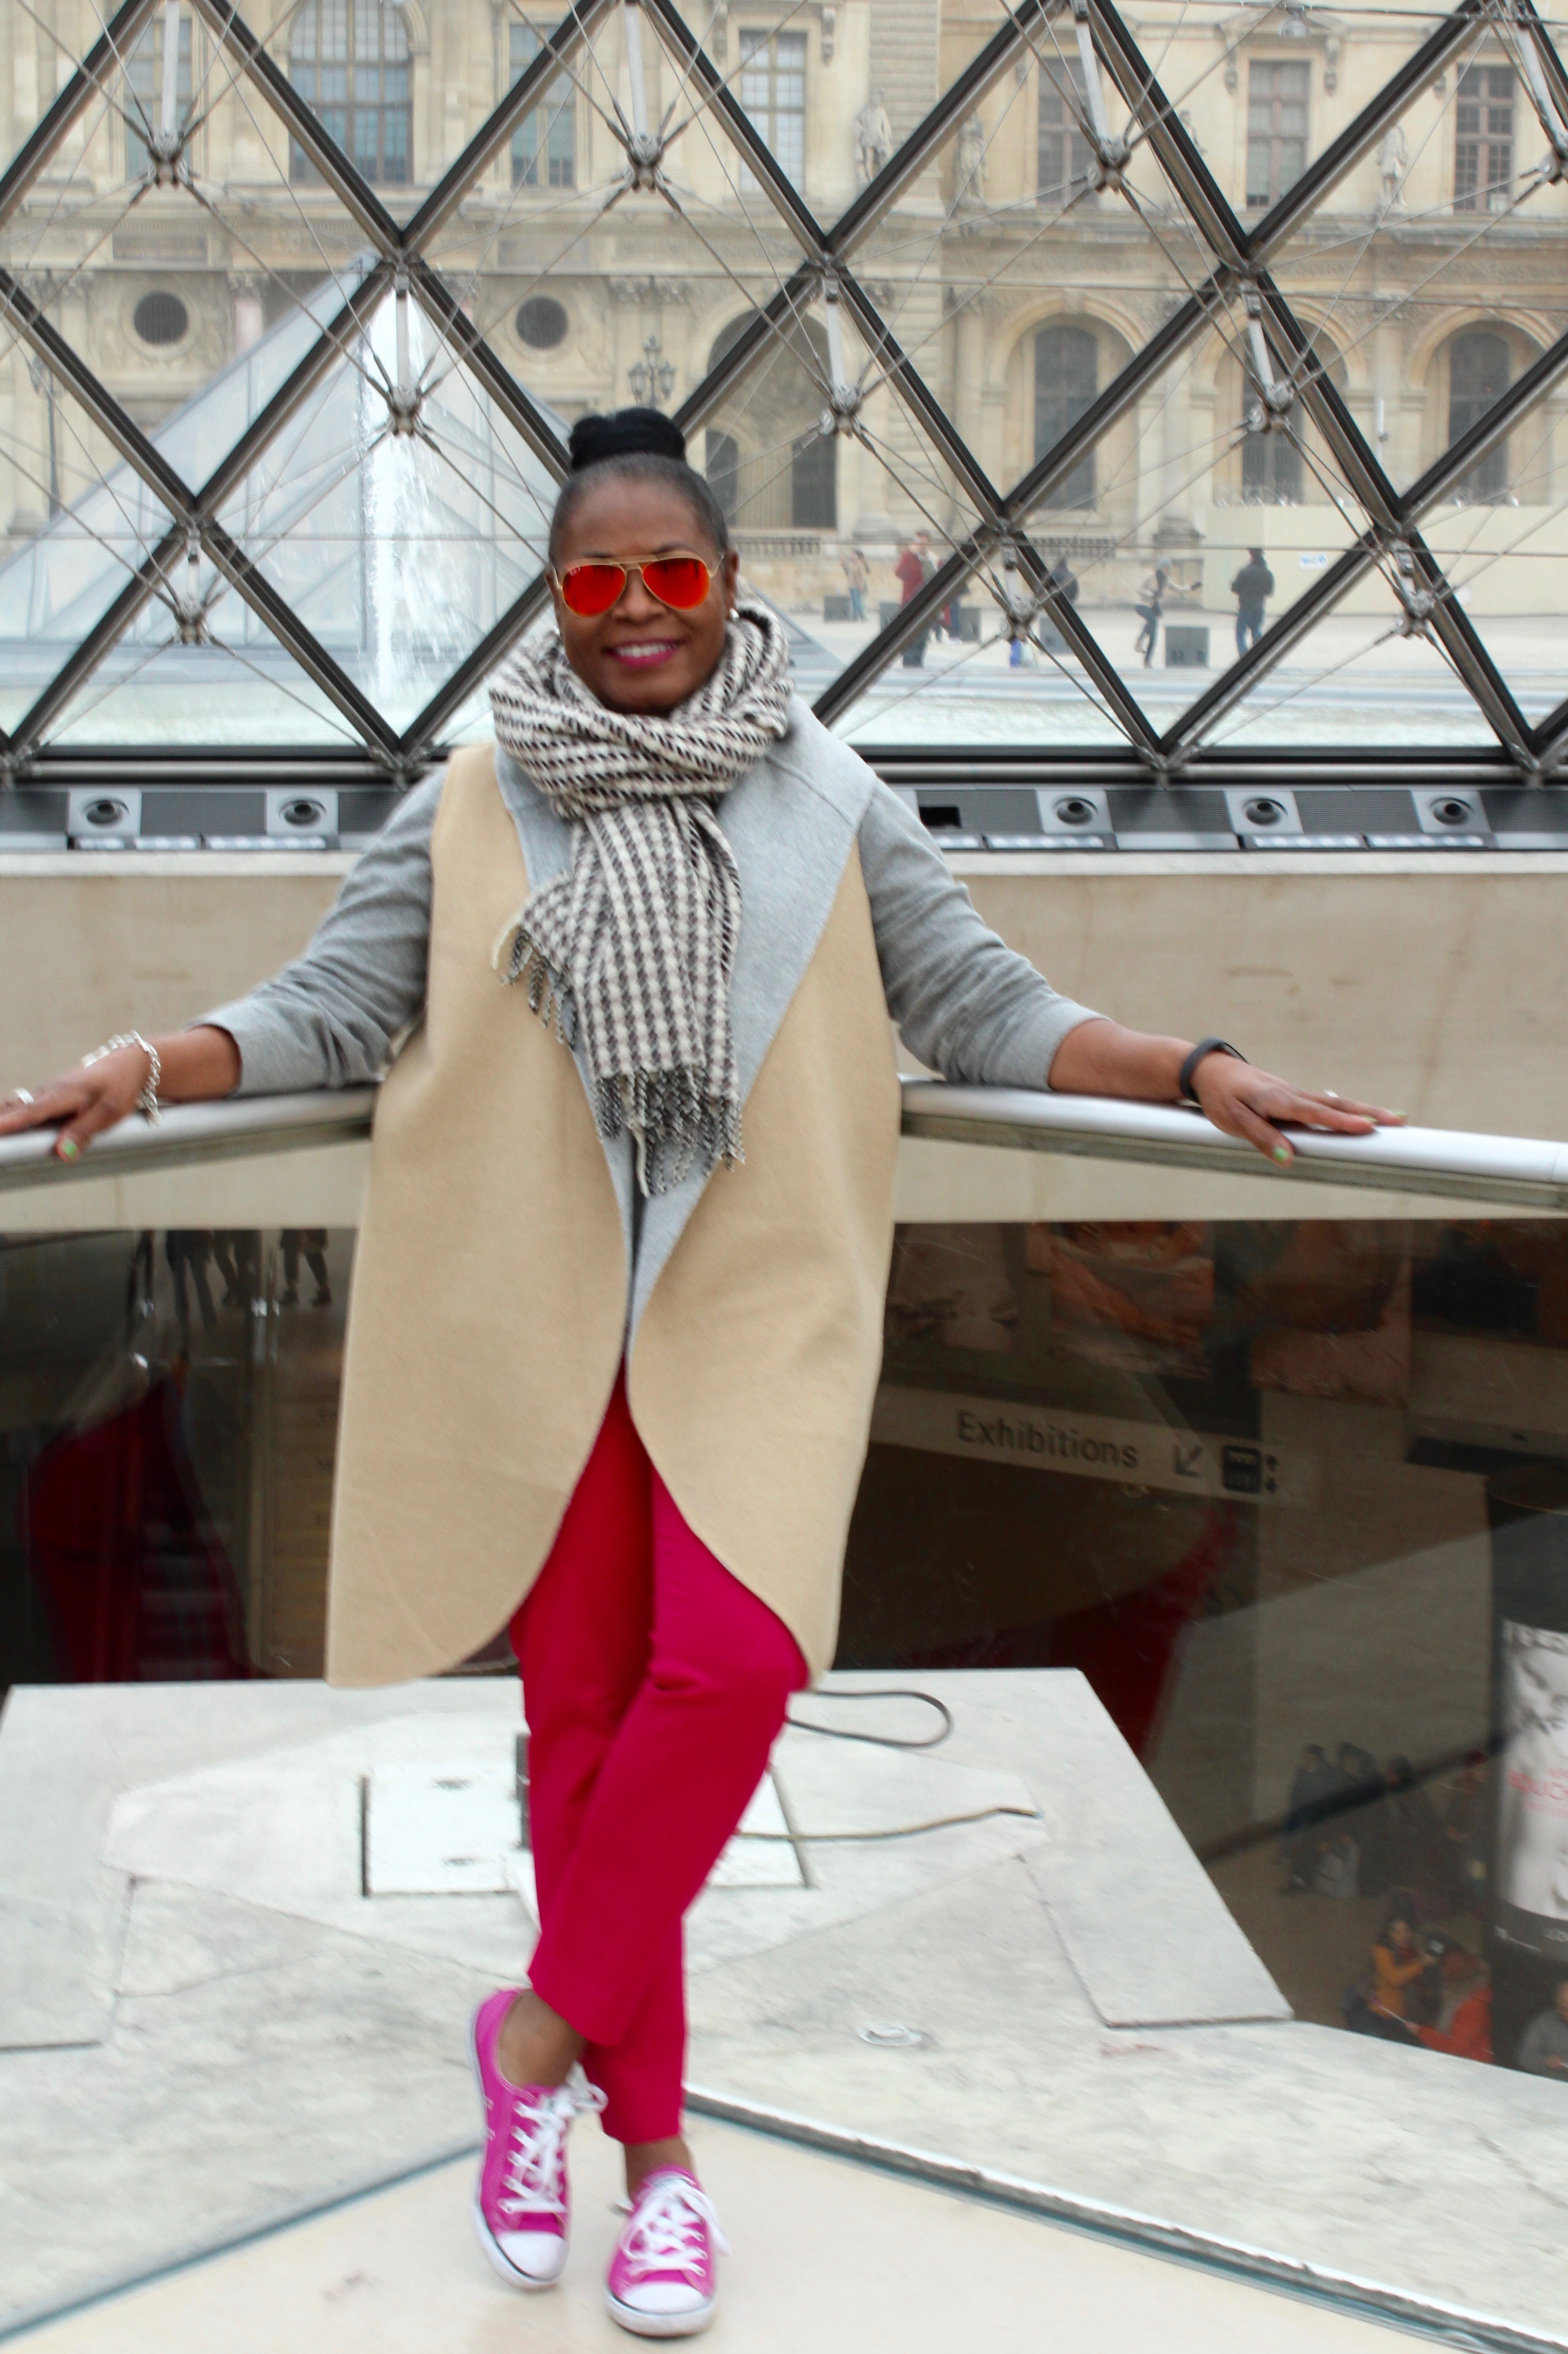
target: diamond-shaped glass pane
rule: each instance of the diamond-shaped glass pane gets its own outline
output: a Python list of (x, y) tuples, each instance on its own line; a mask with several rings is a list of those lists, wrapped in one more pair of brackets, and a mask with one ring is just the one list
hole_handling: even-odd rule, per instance
[[(1270, 262), (1271, 274), (1312, 339), (1338, 355), (1351, 409), (1393, 483), (1403, 490), (1438, 461), (1568, 325), (1568, 281), (1561, 263), (1568, 220), (1568, 186), (1550, 180), (1542, 166), (1550, 151), (1531, 86), (1525, 31), (1497, 15), (1415, 97)], [(1430, 28), (1422, 17), (1404, 25), (1393, 16), (1357, 33), (1380, 80), (1404, 61)], [(1491, 496), (1505, 467), (1500, 454), (1485, 462), (1474, 495)]]
[(13, 499), (4, 552), (0, 554), (0, 726), (13, 731), (67, 658), (168, 535), (174, 518), (128, 464), (115, 461), (111, 446), (53, 373), (17, 342), (7, 358), (12, 397), (0, 409), (0, 465)]
[[(1274, 386), (1276, 363), (1265, 341), (1262, 366), (1244, 306), (1233, 301), (1165, 369), (1090, 450), (1048, 484), (1025, 514), (1032, 540), (1119, 675), (1159, 729), (1168, 728), (1234, 659), (1317, 584), (1367, 525), (1304, 401), (1267, 407), (1262, 367)], [(1078, 367), (1086, 395), (1091, 364), (1105, 373), (1106, 323), (1087, 309), (1076, 319), (1039, 329), (1023, 355), (1033, 379), (1022, 388), (1035, 418), (1047, 417), (1041, 466), (1051, 469), (1049, 432), (1071, 416)], [(1048, 608), (1033, 634), (1060, 655)]]
[(1390, 569), (1367, 572), (1343, 599), (1229, 709), (1204, 738), (1206, 746), (1256, 749), (1270, 746), (1398, 751), (1416, 743), (1481, 747), (1495, 741), (1491, 730), (1440, 647), (1430, 635), (1406, 629), (1406, 610), (1395, 593)]
[(9, 161), (73, 74), (77, 62), (72, 44), (50, 24), (44, 11), (32, 18), (14, 5), (0, 16), (0, 160)]
[[(505, 364), (541, 398), (572, 414), (640, 400), (675, 407), (705, 374), (715, 342), (734, 319), (774, 297), (801, 264), (801, 249), (728, 135), (718, 111), (656, 39), (641, 11), (614, 10), (570, 54), (568, 63), (463, 203), (434, 229), (424, 249)], [(655, 172), (633, 184), (627, 144), (639, 120), (665, 143)], [(762, 133), (796, 164), (794, 115), (765, 120)], [(508, 40), (535, 34), (514, 16), (502, 24)], [(727, 55), (732, 92), (744, 80), (732, 44)], [(637, 20), (638, 38), (629, 43), (628, 15)], [(563, 126), (581, 118), (569, 142)]]
[[(807, 696), (820, 694), (975, 527), (977, 510), (895, 393), (876, 347), (857, 332), (845, 302), (817, 302), (799, 312), (715, 409), (694, 439), (693, 452), (726, 507), (740, 554), (743, 579), (783, 612), (791, 628), (798, 687)], [(935, 654), (927, 634), (916, 641), (900, 667), (915, 672)], [(835, 387), (844, 400), (842, 430), (833, 430)]]
[(1568, 497), (1553, 446), (1561, 428), (1561, 411), (1551, 402), (1527, 415), (1456, 491), (1422, 518), (1422, 535), (1439, 562), (1455, 596), (1529, 721), (1537, 725), (1568, 695)]
[(348, 746), (360, 741), (355, 728), (210, 565), (180, 561), (160, 597), (149, 602), (46, 732), (47, 740), (65, 748), (106, 743), (142, 746)]
[[(404, 728), (540, 570), (556, 479), (473, 379), (412, 296), (387, 293), (366, 331), (323, 376), (224, 507), (220, 518), (281, 595), (394, 727)], [(417, 408), (399, 408), (396, 387), (418, 387)]]
[[(269, 137), (279, 164), (307, 208), (323, 186), (323, 174), (312, 147), (318, 133), (333, 143), (394, 218), (406, 218), (467, 143), (473, 113), (487, 113), (495, 101), (493, 27), (471, 10), (435, 8), (415, 12), (388, 0), (286, 0), (270, 24), (254, 24), (270, 60), (310, 118), (300, 132), (280, 125)], [(225, 69), (236, 70), (237, 46)]]

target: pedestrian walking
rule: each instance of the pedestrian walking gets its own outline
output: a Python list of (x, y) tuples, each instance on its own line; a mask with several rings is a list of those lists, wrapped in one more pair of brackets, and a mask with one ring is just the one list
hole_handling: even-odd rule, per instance
[(1135, 642), (1135, 652), (1142, 652), (1144, 667), (1153, 666), (1162, 609), (1171, 568), (1168, 561), (1161, 560), (1144, 577), (1139, 588), (1139, 600), (1134, 608), (1141, 619), (1141, 626)]
[(1237, 600), (1235, 639), (1238, 656), (1244, 653), (1260, 639), (1264, 625), (1266, 601), (1276, 593), (1276, 580), (1260, 546), (1248, 550), (1248, 561), (1235, 574), (1230, 587)]

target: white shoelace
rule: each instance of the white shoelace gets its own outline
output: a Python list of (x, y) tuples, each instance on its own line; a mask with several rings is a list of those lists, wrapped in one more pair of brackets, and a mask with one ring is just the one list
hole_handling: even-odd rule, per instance
[(604, 2108), (606, 2095), (584, 2083), (561, 2086), (535, 2108), (519, 2107), (515, 2113), (498, 2203), (509, 2215), (538, 2214), (564, 2221), (567, 2210), (562, 2188), (565, 2140), (579, 2110)]
[(623, 2253), (637, 2276), (672, 2268), (686, 2270), (703, 2256), (702, 2227), (705, 2224), (721, 2253), (730, 2253), (711, 2200), (700, 2188), (675, 2174), (655, 2178), (653, 2185), (637, 2203), (623, 2240)]

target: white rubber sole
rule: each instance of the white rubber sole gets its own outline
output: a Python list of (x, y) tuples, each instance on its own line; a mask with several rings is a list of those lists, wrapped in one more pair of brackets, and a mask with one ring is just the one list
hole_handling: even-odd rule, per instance
[(482, 2248), (497, 2274), (510, 2285), (529, 2293), (539, 2293), (557, 2286), (565, 2270), (565, 2257), (559, 2272), (546, 2278), (531, 2275), (522, 2271), (512, 2263), (491, 2232), (476, 2191), (470, 2206), (476, 2235)]
[(629, 2333), (647, 2338), (670, 2338), (697, 2335), (708, 2326), (716, 2312), (716, 2298), (711, 2299), (704, 2306), (684, 2313), (650, 2314), (626, 2305), (616, 2298), (607, 2286), (605, 2294), (607, 2306), (613, 2319)]
[[(529, 2293), (540, 2293), (557, 2286), (566, 2268), (567, 2243), (564, 2242), (560, 2269), (546, 2279), (527, 2274), (511, 2262), (491, 2231), (482, 2211), (477, 2184), (470, 2207), (476, 2236), (483, 2252), (495, 2272), (510, 2285)], [(488, 2129), (488, 2111), (474, 2036), (473, 2023), (471, 2019), (468, 2033), (468, 2051), (472, 2076), (480, 2103), (482, 2120)], [(482, 2157), (479, 2179), (482, 2179), (483, 2160)]]

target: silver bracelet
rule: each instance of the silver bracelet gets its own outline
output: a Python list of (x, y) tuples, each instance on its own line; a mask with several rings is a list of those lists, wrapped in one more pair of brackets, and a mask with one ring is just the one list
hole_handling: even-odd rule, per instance
[(138, 1047), (147, 1055), (150, 1066), (147, 1077), (136, 1099), (135, 1108), (152, 1124), (157, 1124), (161, 1116), (158, 1096), (162, 1075), (161, 1059), (156, 1048), (137, 1031), (114, 1035), (82, 1059), (82, 1067), (88, 1067), (114, 1052), (129, 1046)]

